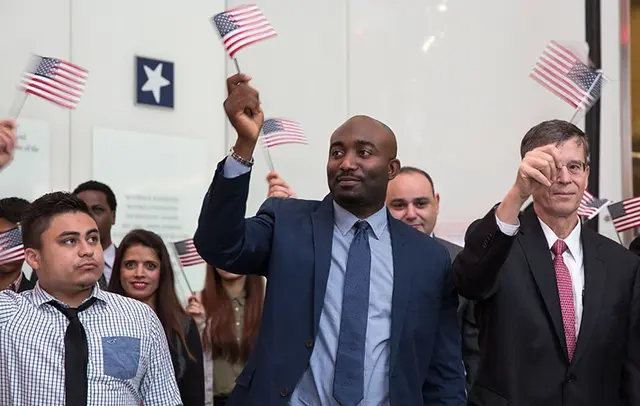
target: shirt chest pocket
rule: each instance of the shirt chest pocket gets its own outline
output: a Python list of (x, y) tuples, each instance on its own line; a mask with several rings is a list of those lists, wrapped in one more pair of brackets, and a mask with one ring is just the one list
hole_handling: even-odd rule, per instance
[(104, 374), (114, 378), (126, 380), (134, 378), (136, 376), (139, 365), (140, 357), (140, 338), (121, 336), (113, 337), (102, 337), (103, 364)]

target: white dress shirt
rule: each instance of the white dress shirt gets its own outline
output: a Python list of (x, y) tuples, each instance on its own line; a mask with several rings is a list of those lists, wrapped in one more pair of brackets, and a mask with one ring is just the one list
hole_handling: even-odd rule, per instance
[(104, 264), (105, 262), (104, 271), (104, 276), (108, 284), (112, 273), (113, 266), (115, 259), (116, 252), (116, 248), (114, 244), (111, 244), (108, 248), (104, 250)]
[[(576, 226), (567, 237), (564, 241), (568, 248), (563, 254), (563, 260), (569, 270), (572, 282), (574, 305), (575, 318), (576, 338), (578, 337), (580, 329), (583, 307), (584, 282), (585, 280), (584, 273), (583, 250), (581, 239), (581, 223), (579, 220)], [(496, 222), (501, 232), (509, 236), (513, 236), (519, 231), (520, 223), (513, 225), (502, 222), (496, 215)], [(554, 243), (559, 239), (549, 226), (538, 217), (540, 223), (548, 245), (549, 251)], [(552, 260), (556, 256), (551, 252)]]

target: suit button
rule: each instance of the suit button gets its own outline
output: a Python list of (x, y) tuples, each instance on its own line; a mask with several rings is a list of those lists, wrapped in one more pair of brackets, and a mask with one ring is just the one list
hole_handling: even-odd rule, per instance
[(305, 343), (305, 347), (308, 348), (312, 348), (314, 343), (313, 340), (314, 339), (308, 339)]
[(289, 394), (289, 390), (286, 388), (285, 388), (280, 391), (280, 396), (283, 397), (287, 397)]
[(565, 383), (570, 383), (574, 382), (576, 378), (575, 375), (571, 374), (568, 374), (565, 378)]

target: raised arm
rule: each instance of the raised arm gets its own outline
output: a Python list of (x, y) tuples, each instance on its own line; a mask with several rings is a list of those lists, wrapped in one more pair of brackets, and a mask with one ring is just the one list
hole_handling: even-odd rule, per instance
[(232, 153), (219, 164), (211, 185), (204, 199), (194, 239), (194, 243), (198, 252), (207, 263), (233, 273), (256, 273), (266, 275), (267, 263), (270, 251), (275, 215), (275, 208), (267, 202), (257, 216), (245, 220), (246, 204), (249, 191), (250, 172), (253, 161), (253, 154), (264, 119), (257, 90), (249, 85), (250, 77), (243, 74), (236, 74), (227, 79), (228, 96), (224, 103), (225, 112), (238, 135)]
[(515, 183), (495, 210), (491, 210), (484, 218), (475, 222), (469, 227), (465, 240), (465, 246), (455, 259), (453, 266), (453, 278), (455, 286), (459, 294), (469, 299), (476, 300), (487, 298), (495, 291), (499, 271), (507, 258), (520, 225), (518, 217), (522, 206), (533, 193), (540, 188), (548, 188), (556, 178), (556, 173), (559, 166), (558, 148), (550, 144), (528, 151), (520, 163)]

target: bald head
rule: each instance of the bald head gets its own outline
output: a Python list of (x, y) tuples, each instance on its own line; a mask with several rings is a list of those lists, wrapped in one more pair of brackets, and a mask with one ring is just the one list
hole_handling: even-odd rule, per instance
[(397, 152), (397, 144), (395, 135), (389, 127), (380, 121), (364, 115), (353, 116), (339, 127), (331, 136), (329, 158), (327, 169), (329, 187), (336, 202), (357, 216), (371, 214), (384, 205), (387, 185), (388, 181), (397, 175), (400, 165), (396, 158)]
[(334, 135), (342, 130), (351, 131), (357, 126), (361, 131), (366, 130), (376, 132), (379, 136), (380, 147), (393, 159), (397, 157), (397, 144), (396, 137), (392, 129), (384, 123), (372, 117), (364, 115), (354, 115), (335, 130)]

